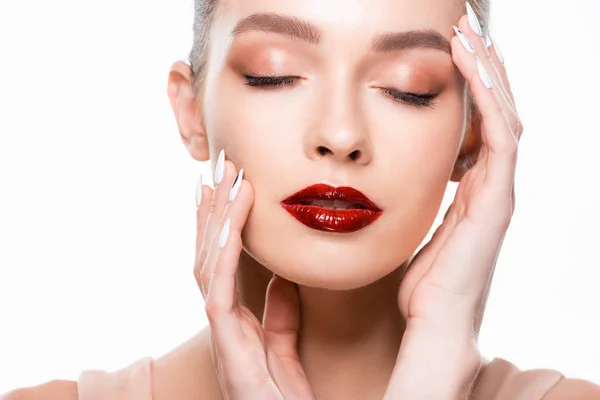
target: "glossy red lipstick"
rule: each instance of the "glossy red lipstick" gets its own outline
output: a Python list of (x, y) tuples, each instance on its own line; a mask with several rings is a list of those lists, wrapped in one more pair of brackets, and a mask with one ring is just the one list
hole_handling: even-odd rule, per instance
[(349, 187), (335, 187), (325, 184), (316, 184), (305, 188), (283, 200), (281, 204), (284, 209), (300, 222), (310, 228), (322, 231), (341, 233), (347, 233), (359, 230), (374, 222), (382, 214), (382, 210), (366, 196), (356, 189)]

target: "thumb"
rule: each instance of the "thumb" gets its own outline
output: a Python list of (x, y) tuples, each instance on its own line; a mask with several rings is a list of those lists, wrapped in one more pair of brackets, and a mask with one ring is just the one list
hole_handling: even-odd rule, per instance
[(297, 349), (298, 332), (300, 328), (300, 301), (297, 285), (278, 276), (274, 275), (268, 286), (263, 321), (263, 328), (267, 344), (266, 348), (269, 370), (284, 398), (289, 399), (315, 399), (300, 361)]
[(263, 315), (263, 328), (267, 339), (272, 350), (282, 357), (288, 357), (292, 356), (296, 359), (296, 346), (298, 331), (300, 327), (300, 303), (297, 285), (295, 283), (288, 281), (277, 275), (274, 275), (267, 288), (264, 314)]

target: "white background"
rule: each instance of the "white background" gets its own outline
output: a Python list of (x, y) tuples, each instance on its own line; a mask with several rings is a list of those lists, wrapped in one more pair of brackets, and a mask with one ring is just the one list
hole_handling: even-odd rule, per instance
[[(195, 227), (194, 193), (197, 175), (210, 167), (192, 160), (181, 143), (166, 93), (168, 71), (173, 61), (186, 58), (192, 42), (193, 1), (104, 1), (1, 1), (0, 7), (0, 392), (53, 379), (76, 379), (83, 369), (118, 369), (144, 356), (159, 357), (194, 335), (206, 325), (201, 296), (192, 275)], [(492, 33), (503, 53), (526, 131), (521, 146), (517, 182), (518, 206), (500, 258), (479, 344), (486, 358), (504, 357), (522, 368), (554, 368), (569, 376), (600, 382), (600, 232), (598, 93), (600, 89), (600, 2), (596, 0), (492, 0)]]

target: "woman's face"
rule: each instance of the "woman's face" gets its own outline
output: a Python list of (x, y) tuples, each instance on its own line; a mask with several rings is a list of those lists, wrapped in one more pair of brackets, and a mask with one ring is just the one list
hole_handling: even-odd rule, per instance
[[(243, 233), (245, 250), (260, 263), (284, 278), (304, 285), (334, 289), (350, 289), (366, 285), (390, 273), (409, 258), (428, 232), (438, 211), (467, 127), (465, 82), (452, 60), (448, 41), (453, 35), (452, 26), (464, 12), (454, 0), (221, 0), (213, 26), (205, 91), (200, 104), (213, 163), (221, 148), (237, 168), (244, 168), (244, 177), (254, 186), (255, 202)], [(281, 206), (282, 200), (304, 188), (317, 183), (352, 187), (362, 192), (382, 210), (381, 216), (368, 226), (350, 233), (327, 232), (310, 228), (301, 223)], [(402, 96), (402, 92), (436, 94), (433, 98), (420, 101)], [(248, 79), (247, 76), (288, 76), (292, 79), (276, 81)]]

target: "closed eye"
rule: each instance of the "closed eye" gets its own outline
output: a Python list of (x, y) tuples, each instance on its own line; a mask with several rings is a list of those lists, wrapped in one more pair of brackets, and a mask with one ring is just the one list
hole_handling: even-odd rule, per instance
[[(390, 98), (394, 101), (411, 105), (418, 107), (428, 107), (433, 108), (434, 100), (439, 94), (434, 92), (422, 93), (403, 92), (390, 88), (379, 88), (385, 96)], [(301, 78), (298, 76), (256, 76), (244, 74), (246, 81), (245, 85), (252, 87), (261, 87), (267, 89), (277, 89), (283, 87), (296, 85)]]
[(244, 74), (244, 78), (246, 79), (246, 85), (252, 87), (266, 87), (277, 88), (283, 86), (290, 86), (296, 83), (302, 77), (294, 76), (255, 76)]
[(388, 97), (395, 101), (414, 105), (418, 107), (427, 107), (434, 108), (434, 99), (440, 94), (435, 92), (419, 93), (405, 92), (399, 91), (395, 89), (389, 88), (381, 88), (381, 91)]

